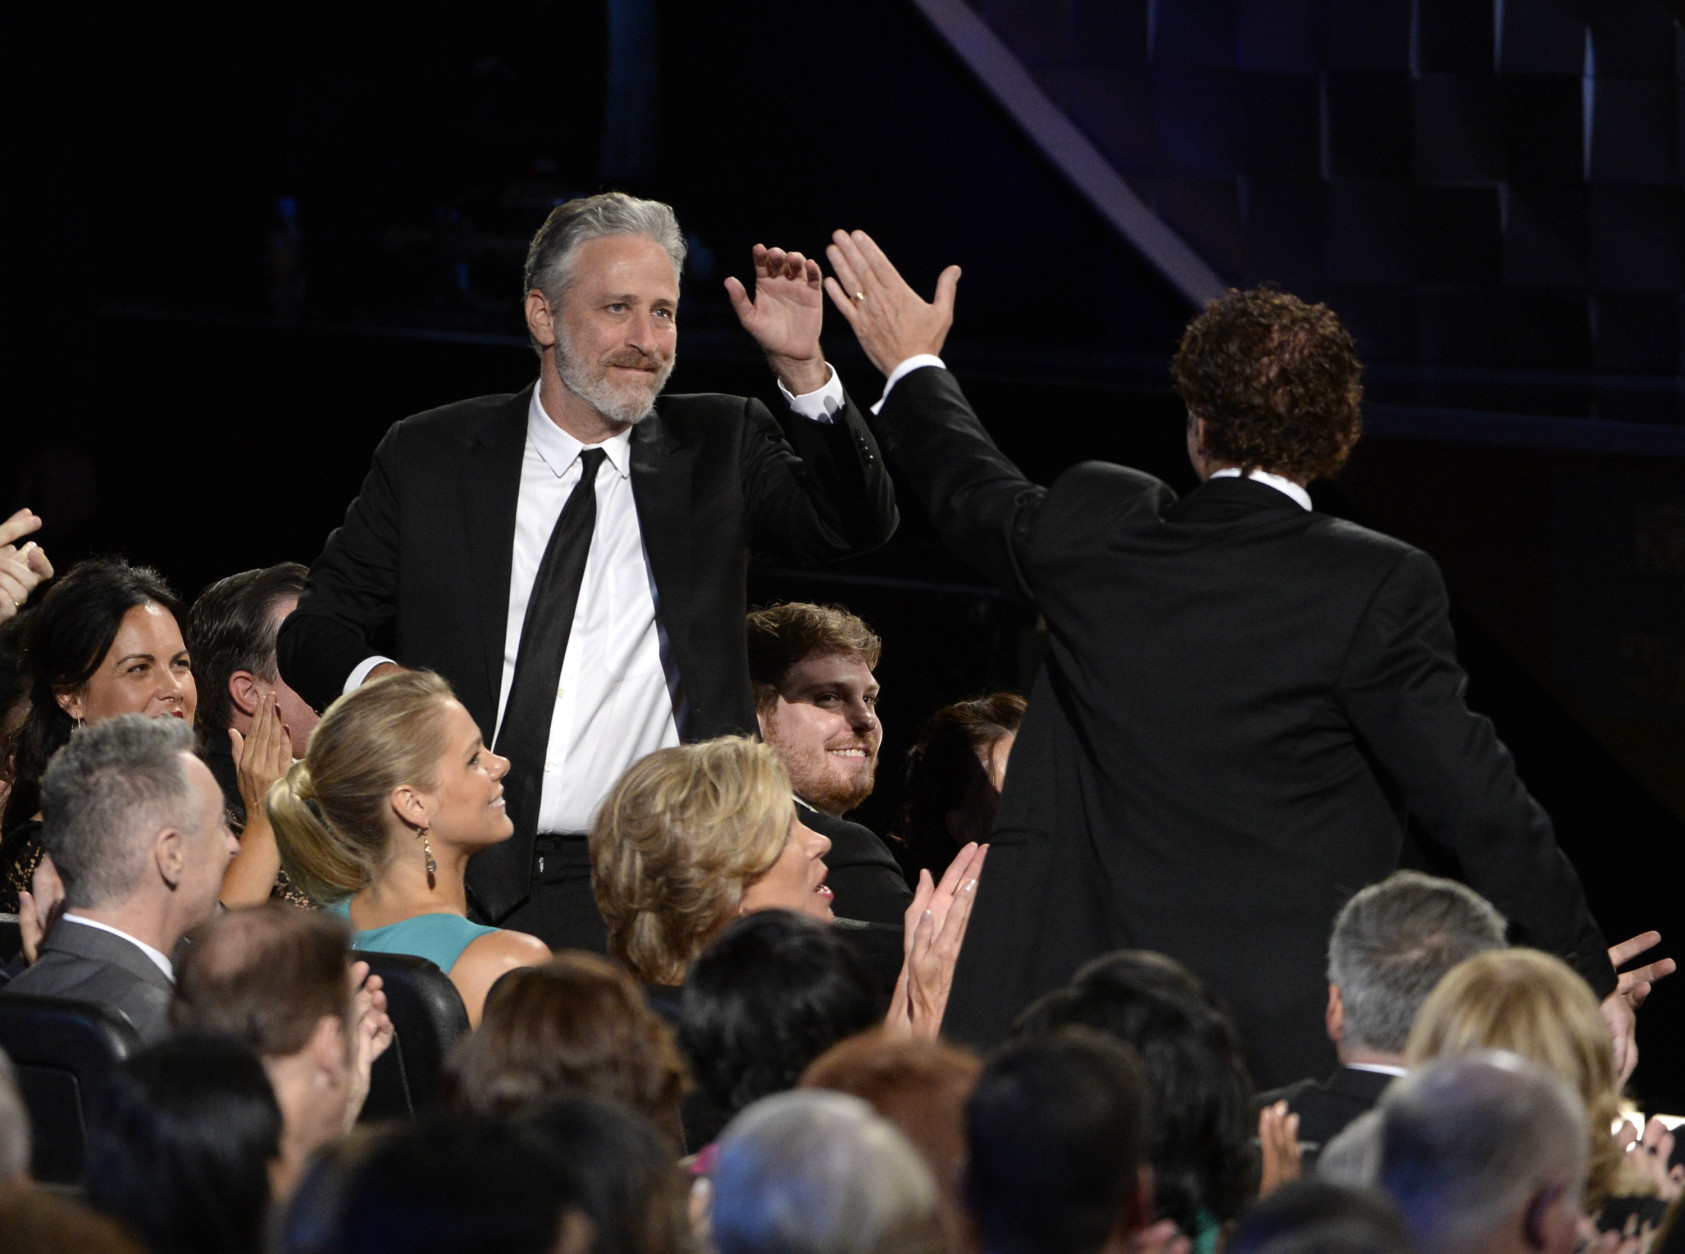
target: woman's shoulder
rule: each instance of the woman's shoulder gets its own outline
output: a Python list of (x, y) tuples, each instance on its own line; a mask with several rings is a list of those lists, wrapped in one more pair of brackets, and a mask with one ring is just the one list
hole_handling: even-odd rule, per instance
[(536, 965), (552, 958), (552, 951), (536, 937), (519, 931), (470, 925), (476, 928), (477, 933), (464, 948), (458, 961), (480, 962), (507, 967)]

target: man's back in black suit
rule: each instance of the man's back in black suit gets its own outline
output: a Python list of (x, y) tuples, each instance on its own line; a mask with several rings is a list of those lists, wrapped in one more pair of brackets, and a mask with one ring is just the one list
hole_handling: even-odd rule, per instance
[[(1322, 1031), (1323, 947), (1333, 915), (1350, 894), (1396, 867), (1407, 810), (1433, 839), (1456, 851), (1471, 881), (1534, 943), (1566, 955), (1606, 993), (1615, 981), (1579, 882), (1488, 721), (1467, 710), (1438, 569), (1421, 551), (1310, 509), (1302, 484), (1337, 469), (1357, 434), (1357, 360), (1332, 313), (1277, 293), (1230, 293), (1193, 323), (1188, 338), (1219, 386), (1178, 375), (1190, 410), (1190, 452), (1207, 483), (1183, 500), (1150, 474), (1096, 462), (1073, 467), (1049, 489), (1033, 484), (994, 446), (945, 369), (914, 369), (893, 386), (876, 427), (950, 548), (1038, 606), (1048, 626), (1048, 652), (1014, 748), (985, 876), (944, 1025), (964, 1039), (997, 1040), (1018, 1010), (1095, 955), (1120, 946), (1160, 950), (1185, 962), (1231, 1006), (1261, 1088), (1328, 1071), (1333, 1060)], [(917, 300), (861, 237), (838, 236), (830, 255), (844, 286), (864, 294), (849, 317), (870, 357), (886, 371), (941, 342), (954, 291), (945, 273), (935, 307)], [(1242, 465), (1275, 470), (1261, 482), (1238, 474)]]

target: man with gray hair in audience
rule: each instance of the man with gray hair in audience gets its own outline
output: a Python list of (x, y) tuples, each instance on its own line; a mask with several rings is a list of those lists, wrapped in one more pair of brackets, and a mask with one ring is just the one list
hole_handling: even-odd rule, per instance
[(1569, 1254), (1578, 1241), (1589, 1135), (1584, 1103), (1566, 1083), (1532, 1062), (1507, 1052), (1488, 1051), (1435, 1060), (1397, 1082), (1380, 1102), (1375, 1185), (1390, 1196), (1402, 1212), (1419, 1249), (1437, 1254)]
[(1505, 945), (1506, 920), (1488, 901), (1462, 884), (1412, 871), (1400, 871), (1352, 896), (1336, 917), (1327, 950), (1329, 991), (1325, 1025), (1341, 1065), (1327, 1080), (1306, 1079), (1258, 1096), (1261, 1107), (1285, 1103), (1288, 1111), (1299, 1116), (1299, 1133), (1309, 1167), (1318, 1149), (1375, 1104), (1392, 1080), (1404, 1073), (1403, 1048), (1420, 1007), (1442, 976), (1466, 957)]
[(186, 722), (133, 715), (113, 717), (77, 732), (54, 757), (42, 778), (43, 843), (65, 886), (65, 911), (43, 942), (39, 959), (0, 992), (0, 996), (19, 994), (58, 996), (105, 1005), (126, 1015), (146, 1042), (165, 1037), (174, 982), (171, 955), (184, 935), (213, 913), (225, 870), (237, 846), (226, 822), (221, 791), (208, 768), (193, 755), (193, 734)]

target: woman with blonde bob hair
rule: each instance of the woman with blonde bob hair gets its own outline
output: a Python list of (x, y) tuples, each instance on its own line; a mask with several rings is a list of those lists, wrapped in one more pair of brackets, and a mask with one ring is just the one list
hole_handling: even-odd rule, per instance
[(1654, 1193), (1654, 1188), (1626, 1166), (1624, 1153), (1611, 1131), (1619, 1117), (1619, 1086), (1609, 1032), (1600, 1016), (1597, 998), (1583, 978), (1558, 957), (1531, 949), (1511, 948), (1488, 951), (1463, 961), (1442, 978), (1418, 1014), (1406, 1047), (1406, 1063), (1412, 1069), (1431, 1059), (1491, 1049), (1508, 1050), (1540, 1064), (1574, 1087), (1587, 1106), (1591, 1139), (1586, 1188), (1586, 1209), (1594, 1214), (1609, 1198)]
[[(761, 909), (784, 909), (830, 921), (833, 916), (823, 857), (831, 842), (799, 822), (788, 776), (771, 748), (744, 736), (658, 750), (628, 769), (605, 798), (590, 831), (593, 892), (607, 925), (609, 954), (643, 982), (661, 985), (680, 985), (695, 959), (735, 917)], [(938, 884), (924, 871), (906, 918), (908, 956), (890, 1013), (890, 1023), (920, 1035), (936, 1035), (987, 847), (971, 844), (961, 850)]]
[(468, 921), (464, 875), (470, 855), (513, 834), (503, 803), (503, 780), (509, 762), (485, 747), (479, 728), (443, 679), (428, 671), (403, 671), (371, 681), (333, 702), (312, 735), (306, 754), (267, 793), (266, 806), (288, 877), (315, 901), (350, 918), (355, 949), (414, 954), (432, 960), (447, 973), (462, 996), (471, 1024), (478, 1024), (486, 992), (505, 971), (546, 961), (551, 956), (545, 944), (526, 934), (482, 926)]

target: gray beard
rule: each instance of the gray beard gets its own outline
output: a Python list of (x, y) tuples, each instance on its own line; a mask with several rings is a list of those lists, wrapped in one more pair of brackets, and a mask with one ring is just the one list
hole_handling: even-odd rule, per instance
[(652, 393), (629, 389), (616, 389), (604, 374), (592, 374), (589, 367), (574, 354), (564, 338), (558, 338), (554, 348), (556, 367), (560, 379), (570, 391), (591, 406), (608, 423), (622, 429), (635, 425), (653, 413), (655, 399), (664, 387), (674, 365), (674, 359), (670, 357), (656, 377), (656, 386)]

